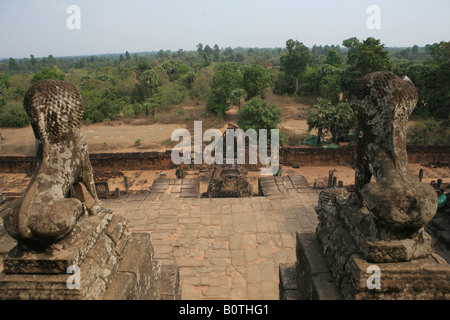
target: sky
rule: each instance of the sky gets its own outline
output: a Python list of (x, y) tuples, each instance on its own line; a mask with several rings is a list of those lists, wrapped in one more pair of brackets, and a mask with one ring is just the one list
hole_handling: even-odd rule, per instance
[[(196, 50), (197, 43), (208, 44), (212, 47), (217, 43), (220, 48), (233, 47), (284, 48), (287, 39), (299, 40), (309, 47), (315, 45), (342, 45), (343, 40), (352, 37), (364, 40), (368, 37), (374, 37), (389, 47), (411, 47), (416, 44), (420, 46), (450, 40), (450, 0), (251, 0), (42, 0), (0, 0), (0, 58), (18, 58), (29, 57), (32, 53), (35, 57), (91, 55), (97, 54), (170, 50)], [(70, 5), (77, 5), (80, 14), (67, 10)], [(376, 6), (380, 11), (367, 11), (370, 6)]]

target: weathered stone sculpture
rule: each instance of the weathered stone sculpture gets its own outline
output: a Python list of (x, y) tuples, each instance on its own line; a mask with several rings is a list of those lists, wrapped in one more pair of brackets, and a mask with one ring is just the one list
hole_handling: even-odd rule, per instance
[[(319, 222), (315, 234), (297, 234), (297, 252), (296, 279), (299, 295), (305, 299), (449, 299), (450, 285), (450, 266), (442, 257), (432, 250), (430, 235), (425, 232), (424, 227), (434, 216), (437, 206), (437, 198), (432, 187), (422, 183), (412, 174), (408, 164), (406, 149), (406, 123), (418, 99), (415, 87), (409, 80), (403, 80), (391, 72), (376, 72), (363, 77), (356, 85), (351, 105), (358, 119), (357, 142), (355, 165), (355, 178), (356, 192), (352, 196), (343, 188), (331, 188), (321, 192), (316, 210)], [(374, 175), (376, 182), (371, 181)]]
[(67, 82), (54, 80), (42, 80), (35, 84), (27, 91), (24, 101), (24, 107), (29, 117), (36, 140), (37, 166), (29, 185), (23, 197), (13, 202), (6, 208), (4, 216), (4, 224), (7, 231), (14, 239), (34, 247), (42, 247), (61, 239), (65, 237), (74, 227), (78, 219), (83, 213), (83, 206), (80, 200), (68, 197), (71, 189), (75, 183), (85, 184), (81, 189), (90, 193), (91, 201), (88, 209), (95, 214), (99, 209), (93, 176), (85, 137), (80, 129), (83, 112), (80, 95), (76, 87)]
[[(4, 257), (0, 254), (0, 299), (22, 299), (26, 300), (47, 299), (156, 299), (169, 296), (175, 298), (180, 297), (178, 271), (176, 267), (163, 268), (153, 257), (153, 248), (149, 234), (132, 234), (128, 229), (128, 221), (119, 215), (113, 215), (112, 211), (101, 206), (97, 196), (85, 137), (80, 129), (83, 111), (80, 94), (74, 86), (62, 81), (44, 80), (35, 84), (27, 91), (24, 101), (24, 107), (29, 116), (36, 139), (37, 159), (36, 170), (23, 197), (7, 205), (4, 214), (4, 225), (10, 237), (2, 232), (0, 223), (0, 244), (14, 245)], [(160, 289), (159, 283), (173, 284), (174, 293)], [(18, 242), (10, 244), (11, 236)]]
[[(391, 72), (376, 72), (363, 77), (356, 87), (351, 105), (358, 119), (357, 148), (355, 165), (356, 175), (356, 194), (364, 203), (376, 219), (377, 226), (398, 237), (410, 236), (431, 221), (436, 211), (437, 200), (433, 189), (429, 184), (421, 183), (409, 169), (406, 148), (406, 125), (409, 117), (416, 105), (418, 98), (417, 92), (410, 80), (403, 80)], [(376, 179), (377, 183), (370, 183), (373, 174)]]
[[(375, 72), (364, 77), (358, 82), (353, 93), (351, 105), (358, 119), (357, 144), (355, 163), (355, 195), (349, 201), (336, 204), (338, 213), (346, 223), (346, 227), (351, 231), (354, 240), (368, 262), (388, 262), (407, 261), (429, 255), (431, 251), (431, 237), (424, 231), (424, 226), (433, 219), (437, 206), (437, 201), (433, 188), (429, 185), (420, 182), (409, 169), (406, 147), (406, 123), (417, 102), (418, 96), (414, 85), (408, 80), (402, 79), (390, 72)], [(376, 177), (376, 182), (371, 182), (372, 176)]]

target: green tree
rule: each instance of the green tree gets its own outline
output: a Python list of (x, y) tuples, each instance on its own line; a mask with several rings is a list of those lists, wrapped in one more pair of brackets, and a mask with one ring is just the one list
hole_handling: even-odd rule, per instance
[(31, 54), (30, 57), (30, 62), (33, 70), (34, 68), (35, 70), (37, 63), (37, 59), (35, 59), (35, 56)]
[(338, 53), (334, 50), (330, 50), (324, 63), (332, 66), (337, 67), (341, 66), (343, 62), (343, 57)]
[(281, 122), (281, 109), (276, 107), (275, 105), (269, 105), (267, 101), (262, 99), (258, 97), (254, 97), (238, 111), (238, 126), (245, 131), (249, 129), (253, 129), (257, 131), (257, 133), (259, 129), (277, 129), (278, 124)]
[(213, 55), (214, 52), (212, 48), (208, 45), (207, 44), (203, 50), (204, 54), (205, 54), (209, 57)]
[(350, 65), (355, 65), (356, 63), (359, 52), (359, 50), (362, 44), (359, 39), (355, 38), (357, 37), (353, 37), (343, 41), (342, 45), (348, 48), (347, 57), (347, 64)]
[(450, 111), (450, 42), (441, 42), (428, 46), (428, 51), (433, 59), (424, 64), (420, 64), (408, 62), (395, 65), (394, 72), (401, 77), (408, 76), (417, 88), (419, 95), (418, 105), (414, 111), (415, 114), (422, 117), (433, 117), (439, 119), (448, 119)]
[(211, 89), (208, 100), (207, 106), (208, 110), (212, 111), (219, 114), (223, 114), (228, 111), (230, 106), (228, 100), (232, 91), (237, 88), (242, 87), (243, 77), (241, 73), (237, 70), (229, 63), (224, 63), (226, 64), (221, 64), (216, 67), (216, 71), (213, 77), (212, 82)]
[(153, 97), (154, 90), (160, 86), (161, 84), (160, 79), (156, 71), (152, 69), (151, 69), (144, 71), (142, 75), (142, 81), (144, 85), (149, 91), (150, 97)]
[(264, 99), (264, 93), (265, 89), (271, 85), (271, 77), (267, 70), (258, 65), (253, 65), (246, 69), (243, 75), (243, 84), (244, 88), (247, 93), (247, 98), (250, 99), (256, 96), (260, 96)]
[(195, 47), (197, 48), (197, 52), (200, 57), (203, 58), (204, 51), (203, 50), (203, 45), (204, 44), (200, 43)]
[(220, 58), (220, 50), (218, 45), (216, 44), (215, 43), (213, 50), (213, 60), (214, 62), (218, 62)]
[(112, 121), (118, 118), (123, 107), (127, 103), (122, 99), (118, 99), (111, 88), (110, 88), (105, 91), (101, 92), (97, 90), (88, 90), (82, 92), (83, 100), (84, 112), (83, 119), (89, 122), (101, 122), (107, 119)]
[(165, 60), (161, 65), (160, 67), (163, 72), (167, 74), (170, 80), (175, 80), (179, 67), (180, 69), (181, 63), (180, 61), (170, 60)]
[(224, 50), (223, 55), (222, 61), (231, 61), (229, 62), (235, 61), (236, 56), (232, 48), (229, 47)]
[(429, 119), (425, 121), (415, 124), (408, 128), (407, 133), (407, 137), (410, 143), (414, 145), (429, 145), (431, 138), (431, 133), (435, 130), (437, 126), (437, 122), (433, 119)]
[(356, 67), (356, 72), (359, 77), (363, 77), (363, 76), (373, 72), (380, 71), (387, 71), (391, 70), (391, 63), (389, 58), (388, 53), (384, 48), (384, 44), (381, 44), (380, 40), (377, 40), (369, 36), (363, 43), (360, 48), (357, 56)]
[(348, 102), (341, 102), (331, 108), (329, 116), (329, 129), (332, 136), (332, 141), (338, 144), (342, 139), (347, 136), (349, 131), (354, 125), (354, 114)]
[(52, 65), (56, 64), (57, 62), (57, 61), (54, 57), (54, 56), (50, 54), (47, 59), (49, 64)]
[[(282, 72), (280, 72), (277, 76), (274, 82), (274, 87), (273, 92), (276, 94), (281, 95), (288, 94), (286, 95), (291, 95), (295, 93), (295, 86), (291, 84), (296, 82), (295, 78)], [(303, 76), (305, 78), (306, 74), (310, 68), (308, 68)], [(305, 91), (299, 85), (300, 91)], [(304, 87), (309, 84), (302, 84), (303, 88)]]
[(242, 100), (247, 99), (247, 92), (243, 89), (239, 88), (234, 90), (230, 93), (229, 101), (230, 99), (231, 104), (236, 105), (238, 106), (238, 110), (240, 110)]
[(378, 71), (390, 71), (392, 68), (388, 53), (385, 49), (383, 44), (378, 40), (370, 37), (361, 43), (355, 38), (344, 40), (343, 45), (349, 48), (347, 63), (350, 65), (345, 72), (343, 79), (343, 90), (345, 99), (350, 99), (352, 88), (360, 78), (370, 73)]
[(0, 94), (4, 94), (6, 91), (10, 86), (10, 76), (6, 74), (0, 74)]
[(347, 135), (349, 130), (354, 126), (354, 115), (349, 103), (347, 102), (341, 102), (334, 106), (329, 99), (319, 98), (316, 104), (310, 110), (307, 122), (309, 130), (318, 129), (317, 145), (320, 145), (323, 132), (324, 129), (331, 133), (333, 142), (338, 143)]
[(44, 67), (39, 71), (34, 74), (31, 79), (31, 83), (35, 83), (40, 80), (47, 79), (59, 80), (63, 80), (65, 79), (65, 75), (58, 67), (54, 66), (53, 68)]
[(192, 86), (196, 78), (196, 76), (195, 72), (191, 70), (191, 71), (186, 72), (180, 79), (180, 81), (186, 88), (191, 89), (192, 89)]
[(14, 58), (11, 57), (8, 62), (8, 66), (9, 70), (16, 71), (19, 69), (17, 62)]
[(316, 81), (313, 82), (319, 86), (318, 91), (320, 96), (329, 100), (334, 104), (335, 104), (340, 100), (341, 86), (343, 74), (343, 69), (326, 64), (320, 67), (319, 66), (316, 76)]
[(398, 53), (398, 56), (403, 59), (408, 60), (411, 58), (411, 49), (409, 48), (405, 48), (407, 49), (404, 49)]
[(142, 109), (144, 109), (147, 117), (149, 116), (149, 110), (151, 110), (153, 118), (155, 115), (155, 110), (159, 108), (161, 104), (155, 103), (146, 102), (142, 104)]
[(309, 116), (307, 120), (308, 128), (309, 131), (313, 129), (318, 129), (317, 140), (317, 145), (320, 145), (322, 136), (323, 134), (323, 130), (329, 128), (329, 110), (332, 106), (331, 101), (321, 98), (319, 98), (317, 102), (309, 111)]
[(432, 44), (429, 48), (429, 54), (431, 55), (435, 62), (440, 63), (442, 63), (450, 60), (450, 40), (449, 42), (441, 41), (443, 42)]
[(324, 64), (322, 65), (307, 69), (305, 73), (301, 78), (301, 84), (299, 90), (299, 95), (314, 96), (319, 96), (330, 100), (335, 105), (340, 99), (340, 94), (342, 91), (342, 82), (344, 73), (344, 69), (339, 67), (335, 67), (329, 64)]
[(305, 72), (306, 68), (312, 59), (310, 50), (300, 42), (291, 39), (286, 42), (286, 53), (280, 58), (281, 66), (281, 70), (286, 74), (292, 76), (295, 80), (295, 92), (297, 92), (299, 85), (299, 78), (301, 74)]

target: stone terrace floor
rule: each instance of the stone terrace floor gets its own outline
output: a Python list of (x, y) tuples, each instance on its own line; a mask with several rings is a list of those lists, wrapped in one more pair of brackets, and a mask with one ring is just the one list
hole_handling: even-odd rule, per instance
[(191, 198), (175, 197), (168, 193), (153, 193), (134, 195), (126, 195), (119, 198), (102, 200), (104, 205), (113, 209), (114, 213), (129, 219), (130, 229), (134, 232), (150, 233), (154, 249), (154, 257), (163, 264), (179, 266), (182, 291), (182, 299), (190, 300), (213, 299), (230, 299), (255, 300), (262, 299), (275, 300), (279, 299), (279, 263), (296, 262), (295, 243), (295, 235), (297, 231), (313, 233), (318, 222), (314, 209), (318, 200), (318, 192), (306, 185), (302, 185), (272, 195), (249, 198)]

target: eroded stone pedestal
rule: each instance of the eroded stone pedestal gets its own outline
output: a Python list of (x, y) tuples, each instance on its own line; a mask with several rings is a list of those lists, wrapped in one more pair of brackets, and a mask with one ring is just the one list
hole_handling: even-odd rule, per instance
[(425, 258), (415, 259), (408, 262), (384, 263), (374, 264), (380, 268), (380, 289), (369, 289), (367, 282), (373, 283), (369, 277), (374, 276), (373, 272), (367, 273), (369, 267), (375, 265), (364, 260), (360, 254), (356, 253), (340, 258), (329, 250), (329, 255), (322, 255), (320, 244), (315, 234), (303, 234), (297, 233), (297, 249), (298, 261), (294, 264), (280, 265), (280, 286), (281, 298), (287, 300), (339, 300), (343, 299), (350, 300), (433, 300), (450, 299), (450, 286), (449, 282), (450, 270), (448, 265), (442, 257), (434, 253)]
[[(334, 300), (339, 299), (359, 300), (414, 299), (432, 300), (439, 299), (450, 299), (450, 266), (439, 254), (431, 251), (429, 244), (431, 238), (423, 229), (417, 235), (417, 239), (410, 239), (386, 241), (371, 241), (376, 234), (374, 230), (366, 229), (369, 218), (360, 219), (357, 224), (355, 218), (364, 214), (346, 204), (343, 190), (332, 189), (322, 192), (317, 209), (319, 224), (315, 234), (297, 234), (297, 261), (295, 265), (281, 267), (280, 281), (286, 288), (285, 298), (296, 296), (300, 299)], [(376, 268), (379, 270), (379, 287), (373, 286)], [(295, 282), (285, 280), (290, 276), (295, 275)], [(413, 259), (414, 255), (421, 256)]]
[[(170, 297), (175, 299), (180, 297), (180, 293), (176, 291), (179, 287), (178, 270), (161, 270), (161, 266), (153, 257), (153, 250), (149, 234), (130, 233), (127, 228), (128, 223), (126, 219), (115, 215), (108, 209), (104, 209), (97, 216), (82, 217), (68, 237), (41, 252), (37, 252), (17, 244), (3, 259), (3, 270), (0, 274), (0, 299), (38, 300), (39, 299), (64, 300), (105, 299), (121, 300), (138, 299), (158, 299)], [(71, 275), (67, 273), (69, 266), (78, 266), (80, 271), (80, 288), (69, 288), (67, 281)], [(172, 283), (173, 293), (164, 288), (161, 296), (160, 281)]]

